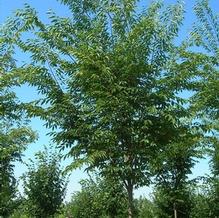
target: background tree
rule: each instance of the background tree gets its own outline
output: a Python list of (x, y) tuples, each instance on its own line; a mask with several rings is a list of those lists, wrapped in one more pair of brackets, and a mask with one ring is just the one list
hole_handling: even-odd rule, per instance
[(26, 207), (26, 199), (24, 198), (25, 197), (20, 195), (17, 199), (16, 202), (16, 206), (13, 212), (10, 216), (10, 218), (28, 218)]
[(15, 65), (12, 57), (13, 53), (13, 49), (7, 43), (7, 37), (3, 33), (2, 26), (0, 32), (0, 216), (4, 217), (8, 217), (16, 206), (17, 184), (14, 174), (14, 165), (16, 161), (21, 161), (21, 156), (27, 145), (35, 140), (36, 136), (34, 132), (27, 126), (27, 122), (25, 119), (25, 115), (20, 103), (11, 88), (6, 86), (5, 81), (7, 76), (7, 72), (11, 70)]
[(209, 217), (219, 217), (219, 176), (219, 147), (218, 138), (217, 140), (214, 144), (213, 148), (211, 150), (211, 159), (210, 163), (211, 169), (211, 174), (207, 179), (208, 185), (207, 190), (209, 213)]
[(153, 201), (151, 201), (144, 197), (140, 197), (139, 199), (135, 199), (136, 203), (137, 213), (137, 217), (140, 218), (157, 218), (157, 208)]
[(33, 141), (34, 137), (33, 133), (25, 127), (15, 128), (8, 129), (8, 124), (2, 123), (1, 122), (0, 129), (0, 185), (0, 216), (6, 217), (10, 214), (16, 205), (14, 203), (16, 197), (17, 191), (16, 187), (17, 185), (16, 180), (14, 176), (14, 166), (15, 162), (21, 160), (21, 154), (25, 148), (26, 145)]
[(186, 217), (190, 217), (190, 213), (193, 205), (191, 191), (191, 186), (196, 180), (189, 180), (189, 175), (192, 174), (192, 168), (194, 167), (196, 160), (202, 156), (201, 143), (202, 145), (203, 136), (202, 131), (197, 132), (196, 128), (193, 132), (190, 128), (190, 132), (185, 133), (181, 132), (182, 135), (179, 135), (179, 140), (177, 143), (169, 144), (169, 146), (166, 146), (165, 150), (160, 153), (156, 159), (153, 164), (153, 168), (155, 171), (156, 178), (155, 179), (155, 204), (158, 208), (158, 217)]
[(108, 217), (112, 218), (121, 217), (127, 217), (126, 213), (127, 207), (126, 193), (124, 187), (118, 181), (114, 181), (114, 179), (110, 178), (104, 178), (96, 177), (96, 179), (89, 179), (81, 181), (82, 189), (74, 194), (71, 201), (68, 205), (68, 211), (66, 215), (69, 215), (73, 217), (84, 218), (92, 218), (97, 217), (101, 218)]
[(210, 177), (206, 178), (205, 178), (202, 184), (198, 185), (192, 194), (193, 194), (193, 206), (191, 214), (191, 217), (198, 218), (198, 217), (202, 218), (207, 217), (216, 217), (218, 216), (217, 207), (218, 209), (218, 204), (215, 200), (215, 193), (214, 184)]
[(210, 204), (209, 209), (210, 207), (209, 217), (218, 216), (218, 204), (219, 194), (218, 190), (219, 184), (218, 176), (219, 176), (218, 166), (219, 160), (218, 156), (219, 152), (218, 148), (219, 112), (219, 97), (218, 93), (219, 81), (218, 61), (219, 41), (219, 31), (218, 27), (219, 23), (219, 17), (211, 8), (208, 0), (204, 0), (200, 1), (197, 1), (194, 8), (197, 18), (191, 37), (193, 41), (194, 45), (198, 46), (207, 51), (206, 57), (211, 60), (207, 66), (204, 69), (201, 76), (200, 85), (199, 89), (193, 99), (195, 103), (194, 107), (202, 119), (204, 124), (211, 130), (210, 134), (211, 142), (210, 153), (208, 153), (210, 157), (211, 161), (211, 170), (212, 174), (208, 180), (210, 188), (208, 190), (208, 195)]
[(28, 172), (24, 174), (23, 178), (24, 182), (23, 186), (24, 188), (24, 193), (26, 197), (26, 204), (28, 215), (31, 217), (36, 217), (43, 218), (54, 217), (55, 213), (57, 213), (61, 205), (65, 195), (66, 185), (67, 185), (66, 178), (63, 173), (60, 167), (60, 154), (50, 152), (46, 147), (45, 150), (37, 153), (35, 156), (36, 162), (32, 161), (28, 166)]

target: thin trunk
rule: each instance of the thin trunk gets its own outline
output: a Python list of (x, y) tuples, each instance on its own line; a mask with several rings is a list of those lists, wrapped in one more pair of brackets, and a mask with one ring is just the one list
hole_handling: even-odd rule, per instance
[(127, 181), (127, 185), (126, 189), (127, 187), (128, 197), (128, 218), (133, 218), (134, 216), (134, 211), (133, 196), (133, 185), (131, 181)]
[(177, 213), (176, 204), (174, 202), (174, 209), (173, 207), (174, 211), (174, 218), (177, 218)]

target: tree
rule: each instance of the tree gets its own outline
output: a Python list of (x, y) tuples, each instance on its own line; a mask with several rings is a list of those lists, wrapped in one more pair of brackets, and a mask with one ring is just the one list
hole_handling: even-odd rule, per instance
[(218, 145), (218, 136), (219, 124), (218, 120), (219, 116), (219, 97), (218, 99), (219, 75), (218, 67), (219, 32), (218, 26), (219, 24), (219, 17), (211, 8), (208, 0), (203, 0), (201, 1), (197, 2), (194, 8), (197, 17), (197, 21), (194, 26), (193, 31), (191, 37), (195, 45), (205, 49), (207, 52), (206, 57), (211, 60), (207, 66), (203, 70), (201, 77), (199, 90), (194, 97), (195, 104), (194, 105), (195, 110), (198, 112), (203, 121), (210, 131), (209, 137), (211, 141), (210, 153), (211, 163), (211, 169), (212, 175), (208, 180), (210, 187), (208, 190), (209, 196), (210, 207), (209, 217), (217, 217), (219, 212), (218, 211), (219, 188), (219, 182), (218, 178), (219, 174), (219, 159), (218, 154), (219, 150)]
[(84, 218), (102, 218), (106, 217), (115, 218), (121, 218), (126, 217), (127, 204), (126, 195), (124, 188), (118, 181), (114, 181), (114, 179), (110, 178), (102, 178), (96, 177), (96, 179), (87, 179), (80, 182), (82, 186), (82, 190), (73, 194), (71, 202), (68, 205), (68, 214), (73, 217)]
[(158, 217), (168, 218), (170, 217), (174, 218), (179, 217), (190, 217), (191, 212), (193, 204), (192, 199), (192, 197), (189, 191), (189, 187), (186, 186), (178, 188), (179, 189), (174, 189), (170, 187), (158, 186), (154, 195), (154, 204), (156, 205), (157, 209), (155, 213)]
[[(119, 177), (127, 190), (129, 203), (128, 216), (133, 218), (133, 188), (149, 184), (151, 175), (149, 167), (149, 162), (156, 157), (157, 153), (170, 142), (177, 141), (179, 134), (185, 127), (181, 119), (188, 115), (184, 105), (184, 100), (176, 94), (189, 87), (186, 82), (190, 82), (188, 70), (183, 68), (187, 63), (182, 63), (182, 72), (176, 66), (179, 50), (173, 44), (183, 17), (183, 7), (180, 2), (165, 9), (160, 2), (154, 3), (148, 8), (141, 11), (137, 10), (137, 1), (133, 0), (111, 1), (103, 0), (93, 1), (89, 0), (79, 1), (71, 1), (65, 0), (64, 2), (72, 12), (72, 18), (60, 18), (50, 11), (49, 16), (51, 23), (47, 26), (40, 21), (35, 10), (28, 6), (23, 10), (18, 11), (15, 18), (9, 21), (7, 25), (11, 32), (16, 32), (16, 44), (25, 52), (31, 53), (31, 63), (15, 69), (11, 73), (11, 80), (15, 83), (21, 84), (27, 82), (31, 85), (36, 87), (43, 96), (42, 99), (26, 106), (30, 116), (39, 116), (46, 121), (48, 126), (56, 130), (52, 134), (54, 140), (59, 144), (62, 149), (70, 148), (69, 154), (74, 160), (69, 170), (86, 164), (88, 170), (98, 168), (103, 175), (108, 175)], [(31, 30), (35, 35), (32, 39), (22, 40), (22, 32)], [(175, 65), (171, 62), (175, 60)]]
[(28, 164), (28, 172), (24, 174), (23, 178), (24, 182), (23, 186), (24, 188), (24, 193), (27, 199), (26, 203), (28, 214), (32, 217), (46, 218), (50, 217), (54, 217), (54, 214), (57, 213), (61, 205), (65, 195), (66, 185), (67, 185), (66, 181), (66, 177), (61, 173), (63, 173), (60, 167), (60, 155), (56, 153), (52, 153), (52, 152), (45, 148), (45, 150), (35, 154), (36, 162), (32, 161), (31, 160), (31, 164)]

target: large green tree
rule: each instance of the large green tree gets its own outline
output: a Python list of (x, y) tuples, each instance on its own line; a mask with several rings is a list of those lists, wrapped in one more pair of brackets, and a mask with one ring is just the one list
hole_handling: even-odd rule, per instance
[[(27, 82), (31, 85), (36, 87), (43, 98), (26, 105), (30, 116), (39, 116), (46, 121), (48, 126), (55, 130), (52, 134), (54, 140), (64, 149), (69, 149), (69, 156), (73, 158), (70, 169), (86, 164), (88, 170), (98, 168), (102, 174), (118, 176), (127, 190), (129, 202), (128, 216), (133, 218), (133, 189), (150, 183), (151, 172), (148, 164), (165, 146), (178, 140), (179, 135), (186, 132), (191, 127), (182, 121), (188, 114), (184, 106), (184, 99), (177, 94), (184, 89), (193, 87), (188, 84), (195, 64), (190, 64), (191, 54), (185, 54), (183, 59), (178, 58), (182, 51), (173, 45), (183, 18), (183, 7), (181, 2), (164, 8), (160, 2), (155, 2), (147, 8), (143, 5), (143, 11), (138, 8), (138, 1), (132, 0), (111, 1), (107, 0), (81, 0), (69, 1), (64, 2), (70, 9), (72, 16), (67, 18), (59, 17), (49, 11), (50, 24), (43, 24), (39, 19), (35, 10), (28, 6), (24, 9), (17, 11), (16, 17), (10, 20), (7, 25), (18, 46), (25, 52), (31, 54), (30, 62), (19, 68), (12, 70), (11, 77), (8, 81), (20, 84)], [(26, 31), (31, 31), (34, 36), (28, 39), (22, 39), (22, 33)]]

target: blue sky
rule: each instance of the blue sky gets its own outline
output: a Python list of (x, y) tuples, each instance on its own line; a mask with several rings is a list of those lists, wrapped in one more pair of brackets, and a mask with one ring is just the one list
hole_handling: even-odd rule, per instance
[[(55, 0), (0, 0), (0, 25), (7, 19), (7, 17), (11, 16), (16, 9), (23, 7), (24, 3), (27, 3), (33, 7), (38, 11), (39, 15), (44, 22), (48, 22), (46, 12), (51, 9), (61, 16), (66, 16), (71, 15), (67, 8), (59, 3)], [(39, 135), (39, 139), (37, 142), (30, 145), (25, 153), (24, 159), (26, 162), (28, 158), (33, 158), (34, 153), (40, 150), (43, 147), (41, 146), (50, 144), (50, 138), (45, 134), (49, 132), (43, 125), (42, 121), (36, 118), (31, 121), (32, 128), (37, 131)], [(191, 26), (195, 19), (195, 17), (192, 11), (192, 7), (195, 1), (193, 0), (185, 0), (185, 7), (186, 11), (184, 25), (180, 33), (179, 40), (182, 40), (190, 32)], [(75, 170), (71, 175), (66, 199), (69, 200), (72, 192), (76, 191), (80, 189), (79, 180), (86, 177), (86, 174), (81, 170)], [(18, 95), (22, 100), (27, 101), (37, 97), (37, 94), (34, 89), (27, 86), (24, 86), (16, 90)], [(193, 176), (202, 175), (208, 172), (208, 165), (206, 160), (202, 160), (195, 168), (193, 171)], [(16, 164), (15, 173), (18, 178), (26, 169), (24, 165), (18, 163)], [(147, 196), (150, 189), (143, 188), (136, 191), (136, 196), (139, 196), (141, 194)], [(212, 7), (215, 11), (219, 11), (219, 4), (218, 0), (211, 0), (210, 2)], [(164, 0), (165, 3), (175, 3), (177, 0)], [(26, 58), (20, 54), (17, 54), (17, 58), (22, 59)], [(67, 160), (63, 165), (66, 165), (71, 160)], [(149, 0), (142, 1), (147, 3), (152, 2)]]

